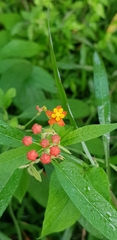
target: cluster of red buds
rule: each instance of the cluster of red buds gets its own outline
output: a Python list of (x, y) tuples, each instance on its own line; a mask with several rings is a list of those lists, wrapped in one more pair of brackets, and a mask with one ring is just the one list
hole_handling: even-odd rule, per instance
[[(39, 134), (41, 138), (39, 142), (37, 143), (37, 140), (35, 143), (39, 145), (39, 150), (36, 150), (34, 149), (27, 152), (27, 159), (30, 160), (30, 163), (19, 167), (22, 168), (27, 168), (28, 171), (30, 175), (34, 176), (37, 180), (41, 181), (41, 177), (40, 175), (43, 170), (44, 169), (42, 169), (38, 171), (33, 165), (34, 164), (40, 162), (43, 164), (47, 164), (51, 163), (52, 160), (57, 158), (58, 159), (63, 160), (63, 158), (60, 154), (61, 149), (68, 152), (68, 150), (61, 146), (60, 143), (60, 136), (56, 133), (52, 127), (47, 129), (48, 128), (44, 128), (40, 125), (36, 123), (31, 128), (33, 134)], [(36, 116), (39, 116), (43, 110), (45, 112), (47, 117), (49, 118), (48, 123), (48, 124), (52, 126), (52, 125), (56, 124), (60, 126), (64, 126), (65, 124), (63, 120), (64, 117), (66, 116), (67, 112), (63, 110), (64, 109), (60, 106), (58, 106), (51, 111), (52, 110), (47, 110), (47, 108), (45, 106), (41, 108), (38, 106), (36, 106), (37, 113)], [(32, 136), (25, 136), (24, 138), (23, 136), (22, 142), (25, 146), (29, 146), (34, 143)], [(33, 120), (35, 119), (35, 117), (25, 125), (26, 126)]]
[[(33, 134), (40, 134), (41, 132), (41, 142), (40, 140), (39, 144), (42, 148), (42, 152), (41, 156), (39, 156), (37, 151), (36, 150), (32, 150), (27, 153), (27, 159), (33, 161), (35, 161), (38, 157), (42, 163), (45, 164), (49, 164), (53, 158), (58, 157), (60, 153), (60, 146), (59, 148), (60, 140), (60, 136), (58, 136), (55, 132), (55, 131), (49, 129), (49, 132), (45, 130), (42, 133), (43, 129), (42, 126), (36, 123), (36, 124), (33, 125), (31, 129), (32, 129)], [(32, 137), (30, 136), (26, 136), (22, 139), (22, 143), (26, 146), (27, 146), (31, 145), (33, 142)]]

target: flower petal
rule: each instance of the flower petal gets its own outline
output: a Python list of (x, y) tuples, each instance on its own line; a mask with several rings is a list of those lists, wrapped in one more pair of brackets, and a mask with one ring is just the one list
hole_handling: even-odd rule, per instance
[(64, 111), (61, 113), (65, 115), (63, 116), (66, 116), (67, 112), (65, 111)]
[(50, 119), (51, 117), (51, 116), (53, 112), (54, 111), (48, 110), (47, 109), (46, 114)]
[(55, 124), (56, 122), (56, 120), (52, 118), (48, 121), (49, 125)]
[(60, 126), (64, 126), (65, 124), (63, 120), (61, 119), (59, 119), (61, 120), (56, 123)]

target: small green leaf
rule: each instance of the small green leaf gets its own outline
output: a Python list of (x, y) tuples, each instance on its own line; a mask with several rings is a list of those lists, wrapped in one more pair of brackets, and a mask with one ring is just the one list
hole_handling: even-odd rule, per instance
[(117, 222), (114, 220), (117, 219), (117, 213), (116, 211), (106, 199), (93, 188), (91, 184), (84, 179), (83, 172), (80, 166), (73, 162), (67, 164), (67, 160), (61, 163), (62, 164), (53, 163), (55, 167), (56, 172), (61, 185), (69, 197), (76, 207), (81, 213), (98, 231), (111, 240), (116, 239), (117, 233)]
[(0, 52), (0, 57), (7, 58), (14, 57), (18, 58), (16, 57), (23, 58), (29, 58), (38, 54), (39, 54), (39, 45), (36, 43), (31, 41), (21, 40), (20, 39), (16, 40), (14, 40), (16, 39), (12, 40), (3, 47)]
[(10, 106), (12, 102), (12, 97), (13, 99), (16, 95), (16, 91), (15, 88), (11, 88), (5, 93), (4, 98), (4, 108), (6, 109)]
[(70, 145), (85, 141), (95, 138), (96, 138), (108, 132), (110, 132), (116, 129), (117, 127), (117, 123), (113, 123), (115, 124), (106, 124), (96, 125), (98, 124), (93, 125), (85, 126), (81, 128), (75, 129), (77, 130), (72, 131), (62, 138), (64, 139), (61, 140), (61, 144), (65, 146), (66, 145)]
[(80, 214), (76, 207), (74, 205), (69, 198), (61, 186), (59, 182), (55, 172), (53, 172), (51, 178), (50, 185), (49, 198), (45, 214), (45, 218), (43, 224), (43, 226), (41, 236), (44, 236), (54, 232), (58, 232), (63, 230), (74, 224), (75, 221), (79, 218)]
[(30, 165), (27, 169), (30, 175), (34, 177), (35, 177), (35, 179), (41, 182), (42, 181), (41, 176), (41, 172), (42, 174), (43, 169), (42, 169), (38, 171), (36, 169), (33, 165)]

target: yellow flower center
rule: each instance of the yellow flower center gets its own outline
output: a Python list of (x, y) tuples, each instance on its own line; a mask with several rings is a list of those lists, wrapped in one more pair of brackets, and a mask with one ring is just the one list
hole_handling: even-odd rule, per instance
[(63, 113), (63, 108), (58, 108), (60, 109), (55, 108), (54, 107), (53, 112), (51, 116), (53, 118), (57, 121), (60, 121), (60, 119), (64, 118), (65, 115)]

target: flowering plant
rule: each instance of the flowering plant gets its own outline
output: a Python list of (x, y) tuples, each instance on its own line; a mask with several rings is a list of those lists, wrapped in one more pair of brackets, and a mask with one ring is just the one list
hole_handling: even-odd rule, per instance
[[(42, 191), (42, 200), (38, 200), (42, 206), (46, 207), (42, 230), (39, 237), (44, 237), (55, 232), (59, 232), (71, 227), (77, 221), (89, 232), (100, 239), (108, 238), (112, 240), (116, 239), (117, 233), (117, 210), (116, 212), (117, 201), (111, 188), (110, 169), (112, 168), (117, 171), (116, 166), (109, 162), (109, 145), (110, 137), (109, 133), (117, 128), (117, 123), (110, 123), (110, 104), (108, 83), (105, 70), (104, 65), (98, 54), (94, 52), (94, 78), (95, 94), (97, 105), (99, 120), (100, 124), (88, 125), (78, 128), (77, 122), (74, 118), (63, 87), (61, 81), (57, 66), (52, 44), (51, 35), (50, 40), (51, 57), (53, 65), (56, 85), (60, 96), (61, 106), (54, 106), (54, 110), (49, 110), (45, 107), (36, 106), (37, 111), (36, 116), (23, 126), (16, 124), (16, 127), (11, 126), (8, 121), (0, 120), (0, 137), (1, 145), (6, 146), (6, 151), (2, 152), (0, 156), (0, 177), (2, 183), (0, 187), (1, 191), (1, 202), (0, 215), (2, 215), (14, 195), (21, 203), (27, 190), (34, 193), (34, 189), (36, 184), (41, 182), (42, 186), (36, 189), (36, 200), (37, 198), (37, 193)], [(96, 157), (89, 150), (85, 142), (99, 137), (103, 136), (104, 153), (103, 159)], [(48, 122), (49, 126), (42, 126), (41, 121), (35, 122), (35, 118), (43, 114), (43, 111), (49, 119)], [(10, 212), (17, 229), (19, 240), (22, 239), (22, 233), (10, 206)], [(28, 186), (31, 179), (35, 180), (28, 190)], [(49, 191), (45, 200), (43, 195)], [(7, 113), (5, 110), (5, 119), (7, 120)], [(81, 148), (79, 149), (78, 143), (81, 143)], [(11, 91), (13, 97), (15, 91)], [(31, 130), (26, 127), (30, 125)], [(66, 115), (67, 119), (63, 120)], [(73, 147), (76, 143), (76, 148)], [(29, 174), (27, 174), (26, 168)]]

